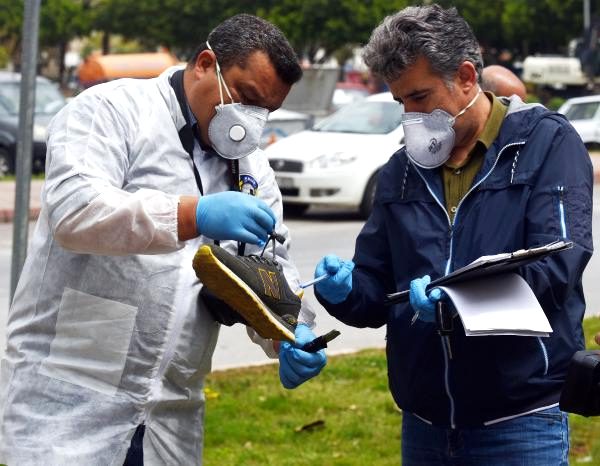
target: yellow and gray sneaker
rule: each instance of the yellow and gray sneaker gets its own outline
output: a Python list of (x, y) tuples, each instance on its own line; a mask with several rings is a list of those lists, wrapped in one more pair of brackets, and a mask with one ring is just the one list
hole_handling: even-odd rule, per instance
[(217, 245), (205, 244), (198, 249), (193, 261), (193, 267), (197, 276), (209, 293), (203, 293), (208, 307), (218, 307), (217, 300), (221, 300), (242, 318), (238, 319), (229, 315), (227, 325), (237, 322), (245, 323), (253, 328), (261, 337), (277, 340), (294, 341), (294, 331), (301, 305), (301, 300), (290, 288), (284, 276), (281, 265), (275, 260), (256, 255), (242, 256), (233, 255)]

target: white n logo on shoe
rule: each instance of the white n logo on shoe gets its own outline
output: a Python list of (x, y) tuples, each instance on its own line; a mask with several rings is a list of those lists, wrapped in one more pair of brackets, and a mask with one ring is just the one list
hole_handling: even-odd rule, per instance
[(258, 271), (262, 280), (264, 287), (264, 291), (266, 295), (278, 300), (280, 299), (280, 291), (276, 273), (271, 271), (266, 270), (262, 268), (258, 268)]

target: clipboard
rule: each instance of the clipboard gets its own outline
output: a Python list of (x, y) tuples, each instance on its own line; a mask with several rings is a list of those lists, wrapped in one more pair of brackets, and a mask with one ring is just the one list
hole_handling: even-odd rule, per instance
[[(573, 248), (573, 242), (560, 240), (546, 245), (529, 249), (522, 249), (517, 251), (492, 255), (483, 256), (479, 258), (467, 265), (433, 281), (427, 286), (426, 292), (438, 286), (453, 284), (476, 279), (492, 275), (513, 271), (519, 267), (543, 258), (555, 253)], [(403, 302), (408, 301), (409, 297), (409, 290), (392, 293), (387, 295), (384, 301), (384, 305), (391, 305)]]

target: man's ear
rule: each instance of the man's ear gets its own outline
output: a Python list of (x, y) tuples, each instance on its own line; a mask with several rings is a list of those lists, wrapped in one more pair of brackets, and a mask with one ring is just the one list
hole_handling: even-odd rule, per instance
[(464, 61), (459, 67), (457, 73), (457, 84), (463, 91), (468, 92), (473, 87), (477, 85), (477, 72), (475, 67), (472, 62), (468, 61)]
[(215, 74), (216, 64), (216, 57), (214, 53), (210, 50), (204, 50), (199, 53), (196, 59), (193, 70), (196, 79), (200, 78), (204, 75), (208, 73)]

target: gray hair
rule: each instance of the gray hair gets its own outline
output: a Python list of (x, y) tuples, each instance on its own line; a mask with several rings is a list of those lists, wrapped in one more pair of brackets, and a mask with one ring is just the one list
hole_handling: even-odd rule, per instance
[(458, 13), (455, 7), (445, 9), (435, 4), (430, 6), (408, 7), (392, 15), (386, 17), (372, 33), (370, 40), (362, 54), (364, 61), (371, 71), (388, 82), (395, 80), (420, 57), (426, 58), (434, 72), (439, 75), (448, 83), (452, 81), (460, 65), (465, 61), (470, 61), (475, 67), (479, 78), (483, 67), (483, 61), (479, 45), (469, 25)]

